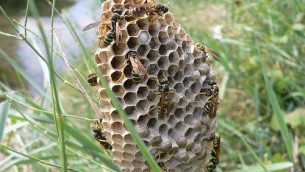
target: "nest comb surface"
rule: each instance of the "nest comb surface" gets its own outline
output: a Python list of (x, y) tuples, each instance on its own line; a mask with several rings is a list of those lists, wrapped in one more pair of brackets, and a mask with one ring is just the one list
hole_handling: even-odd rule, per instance
[[(215, 132), (216, 120), (203, 115), (203, 108), (208, 96), (199, 93), (210, 87), (209, 82), (215, 81), (216, 76), (211, 68), (211, 64), (206, 59), (205, 53), (196, 49), (195, 43), (187, 33), (176, 22), (172, 13), (168, 12), (162, 16), (155, 17), (143, 15), (138, 18), (128, 19), (127, 17), (120, 20), (119, 25), (122, 35), (117, 45), (115, 41), (107, 47), (103, 46), (105, 23), (109, 23), (112, 14), (111, 9), (118, 6), (127, 8), (132, 0), (107, 0), (102, 5), (101, 23), (98, 29), (98, 43), (99, 47), (95, 55), (96, 63), (108, 81), (111, 89), (113, 90), (139, 134), (157, 162), (164, 163), (162, 168), (171, 171), (205, 171), (208, 164), (208, 155), (211, 150), (211, 138)], [(100, 103), (103, 132), (113, 147), (112, 152), (114, 162), (119, 165), (122, 171), (150, 171), (149, 167), (120, 118), (117, 111), (112, 105), (110, 100), (101, 84), (99, 84)], [(168, 95), (171, 102), (170, 115), (162, 120), (158, 120), (158, 103), (161, 96), (154, 93), (158, 88), (158, 82), (152, 78), (164, 76), (168, 79), (170, 88), (173, 92)], [(130, 50), (137, 51), (141, 57), (141, 61), (147, 70), (147, 74), (143, 80), (136, 84), (132, 79), (131, 69), (126, 61), (125, 56)], [(145, 3), (137, 1), (132, 3)]]

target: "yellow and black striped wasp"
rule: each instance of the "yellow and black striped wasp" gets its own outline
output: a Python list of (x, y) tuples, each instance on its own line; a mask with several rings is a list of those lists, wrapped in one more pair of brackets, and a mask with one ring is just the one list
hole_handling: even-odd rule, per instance
[(126, 55), (125, 57), (127, 61), (130, 65), (132, 69), (132, 76), (133, 80), (135, 83), (139, 83), (144, 77), (146, 73), (146, 70), (143, 65), (141, 61), (140, 62), (140, 57), (136, 51), (129, 51)]
[[(118, 25), (120, 20), (122, 19), (122, 15), (123, 11), (122, 9), (114, 9), (113, 12), (113, 14), (110, 20), (111, 24), (111, 27), (108, 26), (106, 21), (103, 25), (104, 30), (101, 36), (105, 38), (103, 38), (103, 43), (105, 47), (109, 46), (112, 42), (115, 38), (116, 39), (116, 43), (118, 43), (119, 35), (120, 31), (119, 30), (119, 25)], [(85, 26), (82, 30), (84, 32), (96, 27), (102, 22), (100, 21), (92, 23), (91, 23)], [(108, 33), (107, 31), (106, 33), (106, 29), (109, 29)]]
[(220, 146), (221, 148), (220, 141), (220, 137), (219, 135), (215, 135), (215, 137), (213, 141), (213, 147), (211, 153), (212, 158), (210, 159), (209, 164), (207, 168), (207, 172), (216, 172), (216, 168), (219, 162), (220, 150), (221, 150)]
[(167, 5), (160, 4), (155, 2), (156, 1), (146, 1), (145, 3), (141, 4), (135, 4), (131, 10), (130, 8), (130, 13), (136, 16), (141, 15), (139, 14), (143, 14), (154, 15), (156, 13), (161, 16), (163, 14), (167, 13), (169, 10)]
[(112, 150), (112, 146), (111, 145), (107, 140), (105, 136), (102, 131), (102, 123), (101, 119), (97, 120), (96, 120), (91, 123), (91, 127), (94, 133), (94, 137), (100, 144), (108, 153)]
[(196, 47), (199, 51), (203, 51), (207, 57), (207, 60), (210, 65), (212, 63), (214, 59), (218, 61), (220, 61), (220, 57), (218, 53), (213, 50), (209, 48), (205, 45), (198, 43), (197, 42)]
[(160, 95), (160, 98), (157, 104), (148, 111), (150, 111), (154, 109), (154, 108), (158, 106), (158, 119), (164, 119), (169, 116), (170, 109), (171, 105), (171, 102), (168, 96), (168, 94), (173, 92), (175, 90), (169, 88), (169, 82), (167, 78), (163, 75), (165, 77), (160, 80), (157, 78), (150, 78), (157, 81), (159, 87), (157, 91), (153, 91), (154, 94), (159, 95)]
[(218, 86), (217, 86), (216, 82), (212, 81), (214, 82), (210, 82), (209, 84), (211, 87), (209, 91), (211, 92), (206, 92), (206, 95), (209, 96), (210, 96), (204, 107), (203, 112), (203, 116), (208, 115), (210, 119), (211, 118), (214, 118), (217, 114), (217, 106), (219, 102), (218, 98), (219, 90)]
[(97, 86), (98, 84), (98, 78), (97, 74), (93, 73), (91, 74), (89, 74), (87, 78), (87, 82), (91, 85), (89, 86)]

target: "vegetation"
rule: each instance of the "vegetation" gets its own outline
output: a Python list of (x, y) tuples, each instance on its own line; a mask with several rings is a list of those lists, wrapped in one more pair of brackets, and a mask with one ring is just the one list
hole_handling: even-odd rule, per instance
[[(219, 112), (217, 132), (221, 135), (222, 145), (221, 160), (218, 171), (305, 171), (305, 140), (301, 131), (305, 128), (305, 76), (303, 72), (305, 68), (305, 12), (305, 0), (272, 0), (268, 1), (260, 0), (253, 1), (247, 0), (208, 0), (200, 3), (196, 0), (172, 0), (169, 5), (179, 22), (196, 41), (204, 43), (221, 54), (221, 63), (215, 63), (214, 70), (218, 73), (221, 101)], [(27, 72), (0, 48), (0, 54), (16, 71), (15, 79), (22, 85), (30, 84), (36, 91), (36, 95), (29, 94), (24, 90), (14, 90), (1, 81), (0, 86), (1, 95), (0, 112), (0, 171), (9, 171), (14, 169), (36, 171), (45, 171), (49, 169), (67, 171), (117, 171), (118, 169), (111, 161), (111, 157), (94, 141), (89, 124), (95, 117), (98, 98), (93, 89), (88, 86), (85, 80), (87, 74), (97, 70), (93, 61), (93, 54), (84, 47), (82, 39), (75, 31), (74, 25), (65, 14), (61, 12), (61, 18), (79, 46), (83, 55), (80, 63), (76, 62), (69, 66), (67, 74), (59, 74), (55, 69), (54, 64), (55, 58), (60, 57), (64, 62), (67, 58), (57, 42), (56, 29), (52, 25), (47, 31), (41, 27), (40, 18), (34, 3), (30, 0), (25, 15), (27, 19), (30, 13), (36, 20), (39, 28), (39, 43), (32, 42), (27, 36), (32, 30), (26, 30), (27, 23), (20, 24), (10, 18), (1, 6), (1, 14), (9, 20), (16, 33), (7, 33), (1, 30), (0, 34), (22, 41), (35, 51), (45, 70), (43, 74), (48, 80), (42, 84), (37, 82), (27, 74)], [(54, 15), (58, 12), (54, 6), (50, 5), (52, 24)], [(120, 116), (127, 121), (123, 111)], [(47, 33), (51, 35), (50, 41), (46, 37)], [(44, 56), (41, 51), (48, 52)], [(128, 129), (133, 130), (132, 124)], [(150, 161), (153, 166), (155, 161)], [(142, 147), (144, 153), (146, 147)], [(137, 134), (133, 132), (136, 139)]]

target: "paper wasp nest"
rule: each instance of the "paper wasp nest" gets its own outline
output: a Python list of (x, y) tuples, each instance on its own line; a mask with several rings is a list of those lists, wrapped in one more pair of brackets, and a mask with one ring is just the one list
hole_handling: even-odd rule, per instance
[[(173, 15), (170, 11), (163, 15), (151, 16), (144, 14), (139, 17), (124, 17), (119, 22), (119, 28), (121, 35), (117, 44), (115, 40), (108, 46), (103, 46), (103, 40), (105, 36), (105, 30), (109, 30), (111, 18), (113, 14), (112, 9), (117, 8), (129, 9), (133, 3), (138, 4), (143, 2), (128, 0), (107, 0), (102, 5), (103, 12), (101, 16), (101, 23), (98, 29), (98, 43), (99, 47), (95, 55), (96, 63), (108, 81), (111, 88), (118, 98), (137, 131), (155, 159), (157, 163), (162, 164), (162, 169), (172, 171), (205, 171), (208, 164), (212, 141), (216, 125), (216, 118), (211, 118), (207, 115), (203, 115), (204, 106), (209, 96), (201, 93), (211, 87), (209, 83), (217, 78), (211, 69), (211, 64), (206, 59), (206, 54), (196, 49), (196, 44), (175, 20)], [(150, 171), (149, 167), (120, 118), (117, 111), (112, 105), (103, 86), (99, 84), (100, 103), (103, 132), (112, 146), (113, 161), (124, 171)], [(168, 93), (168, 98), (171, 103), (168, 116), (163, 119), (158, 119), (158, 103), (161, 95), (155, 93), (159, 87), (155, 78), (167, 77), (169, 83), (169, 87), (172, 92)], [(125, 55), (131, 50), (137, 52), (141, 58), (142, 63), (146, 70), (146, 76), (138, 83), (134, 82), (131, 73), (132, 69), (126, 61)], [(108, 27), (102, 23), (108, 23)]]

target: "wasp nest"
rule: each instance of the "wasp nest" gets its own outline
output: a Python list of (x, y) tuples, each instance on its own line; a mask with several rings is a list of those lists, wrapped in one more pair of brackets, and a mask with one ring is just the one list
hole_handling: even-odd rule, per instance
[[(206, 103), (211, 103), (211, 91), (216, 78), (215, 74), (211, 69), (211, 62), (205, 52), (197, 48), (195, 43), (174, 19), (174, 15), (169, 11), (162, 14), (140, 13), (136, 15), (130, 13), (130, 9), (138, 7), (147, 2), (135, 0), (107, 0), (102, 5), (103, 12), (101, 16), (101, 23), (98, 29), (98, 43), (99, 47), (95, 55), (95, 59), (99, 68), (108, 81), (111, 88), (116, 95), (134, 126), (156, 161), (162, 169), (172, 171), (206, 171), (209, 161), (208, 156), (212, 148), (212, 141), (215, 133), (216, 119), (214, 115), (207, 115)], [(103, 132), (112, 147), (113, 161), (118, 164), (122, 171), (131, 171), (135, 172), (150, 171), (149, 167), (126, 128), (116, 109), (112, 105), (110, 100), (101, 84), (99, 84), (100, 106), (102, 113), (101, 122), (103, 126)], [(133, 65), (125, 58), (130, 51), (137, 53), (140, 58), (138, 59), (145, 69), (145, 76), (139, 81), (135, 80)], [(111, 19), (114, 14), (114, 9), (122, 9), (122, 17), (118, 20), (116, 29), (121, 33), (115, 33), (119, 38), (108, 41), (109, 45), (105, 46), (105, 38), (111, 29)], [(168, 90), (167, 94), (163, 94), (162, 85), (162, 80), (167, 82)], [(160, 117), (160, 111), (165, 117)]]

